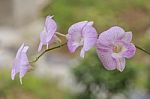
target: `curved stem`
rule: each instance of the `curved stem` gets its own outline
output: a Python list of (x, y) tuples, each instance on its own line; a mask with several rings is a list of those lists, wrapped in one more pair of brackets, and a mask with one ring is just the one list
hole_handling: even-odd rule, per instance
[(148, 54), (149, 56), (150, 54), (150, 52), (146, 50), (145, 49), (140, 47), (136, 45), (135, 46), (136, 48)]
[(56, 32), (56, 34), (66, 38), (66, 35), (62, 34), (63, 33)]
[(35, 58), (36, 59), (28, 63), (33, 63), (37, 62), (40, 58), (42, 56), (46, 53), (50, 51), (61, 47), (67, 44), (68, 43), (63, 43), (63, 44), (53, 47), (44, 51), (38, 56)]

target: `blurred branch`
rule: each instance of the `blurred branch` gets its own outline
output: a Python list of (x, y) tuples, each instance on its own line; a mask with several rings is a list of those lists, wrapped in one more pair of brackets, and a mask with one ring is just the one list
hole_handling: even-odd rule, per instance
[(145, 49), (140, 47), (136, 45), (135, 46), (136, 48), (150, 55), (150, 52)]
[(36, 59), (28, 63), (33, 63), (37, 62), (40, 58), (42, 56), (46, 53), (50, 51), (61, 47), (67, 44), (68, 43), (63, 43), (63, 44), (56, 46), (52, 48), (46, 50), (41, 53), (40, 55), (35, 58)]

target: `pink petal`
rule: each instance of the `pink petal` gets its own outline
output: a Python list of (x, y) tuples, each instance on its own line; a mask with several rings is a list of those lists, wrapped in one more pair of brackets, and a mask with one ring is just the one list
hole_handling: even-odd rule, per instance
[(24, 46), (24, 44), (22, 44), (22, 45), (19, 49), (17, 53), (17, 56), (15, 60), (14, 61), (12, 70), (11, 75), (12, 80), (14, 80), (15, 75), (18, 73), (19, 73), (19, 75), (21, 83), (22, 83), (22, 79), (21, 81), (22, 78), (26, 73), (28, 71), (29, 65), (28, 57), (27, 57), (26, 53), (29, 47), (28, 46)]
[(50, 41), (51, 40), (55, 33), (57, 28), (57, 24), (56, 23), (52, 18), (52, 16), (47, 16), (45, 24), (46, 32), (48, 33), (48, 37)]
[[(70, 35), (78, 33), (81, 33), (83, 28), (85, 27), (83, 26), (87, 26), (85, 25), (89, 22), (87, 21), (84, 21), (76, 23), (72, 25), (71, 25), (68, 31), (69, 36)], [(91, 24), (90, 23), (90, 25), (91, 25)]]
[(104, 66), (107, 70), (112, 70), (116, 69), (116, 63), (115, 59), (111, 56), (112, 52), (110, 50), (104, 51), (98, 48), (97, 49), (97, 53), (99, 58)]
[(75, 44), (73, 40), (69, 39), (71, 40), (68, 40), (67, 44), (68, 48), (71, 53), (74, 53), (76, 49), (80, 46), (79, 44)]
[(71, 26), (70, 27), (68, 31), (67, 37), (68, 41), (67, 44), (68, 48), (71, 53), (75, 52), (76, 48), (78, 48), (80, 45), (80, 43), (82, 35), (82, 30), (84, 26), (89, 22), (87, 21), (84, 21), (76, 23)]
[(97, 41), (103, 45), (107, 45), (108, 46), (112, 44), (118, 40), (120, 40), (124, 37), (125, 33), (125, 31), (121, 28), (117, 26), (115, 26), (111, 28), (106, 31), (102, 32), (99, 37), (98, 39), (99, 40)]
[(125, 67), (125, 58), (118, 58), (116, 59), (117, 65), (117, 71), (118, 69), (121, 73), (124, 69)]
[(19, 71), (19, 67), (17, 66), (21, 63), (19, 61), (21, 53), (24, 47), (24, 42), (19, 49), (18, 49), (15, 60), (13, 61), (13, 65), (11, 73), (11, 79), (14, 80), (15, 76)]
[(93, 21), (89, 21), (86, 25), (87, 26), (91, 26), (95, 23)]
[(22, 50), (22, 53), (26, 53), (29, 48), (29, 46), (25, 46)]
[[(68, 42), (67, 41), (68, 48), (71, 53), (75, 52), (75, 51), (78, 47), (83, 45), (83, 47), (80, 53), (80, 56), (83, 57), (84, 57), (85, 50), (86, 51), (87, 51), (95, 45), (97, 36), (96, 32), (97, 33), (95, 29), (93, 27), (92, 29), (93, 22), (91, 21), (92, 22), (85, 21), (81, 21), (83, 22), (79, 22), (74, 24), (69, 28), (67, 36)], [(89, 45), (87, 44), (88, 42), (89, 44)]]
[(50, 43), (54, 36), (57, 28), (57, 24), (56, 23), (52, 18), (52, 16), (47, 16), (45, 23), (44, 29), (40, 34), (40, 42), (38, 50), (39, 52), (42, 48), (42, 45), (46, 45)]
[(123, 45), (125, 46), (126, 50), (122, 55), (122, 56), (127, 58), (131, 58), (135, 55), (136, 49), (135, 45), (131, 43)]
[(25, 46), (22, 51), (21, 53), (21, 57), (19, 66), (20, 68), (19, 75), (21, 83), (22, 83), (22, 80), (21, 80), (24, 76), (28, 70), (29, 68), (29, 63), (28, 58), (26, 54), (27, 51), (29, 47), (27, 46)]
[(96, 46), (95, 45), (97, 40), (97, 33), (96, 29), (90, 26), (86, 26), (83, 30), (84, 44), (83, 48), (84, 48), (85, 51), (87, 51), (92, 48)]
[(121, 39), (124, 41), (128, 43), (130, 43), (132, 40), (132, 32), (125, 32), (125, 36)]
[(125, 67), (125, 58), (120, 55), (122, 54), (118, 53), (112, 53), (112, 57), (115, 59), (117, 66), (116, 64), (117, 71), (118, 69), (121, 73), (124, 69)]
[(19, 70), (16, 58), (13, 63), (13, 65), (11, 73), (11, 79), (14, 80), (16, 74), (19, 73)]
[(40, 40), (43, 44), (47, 44), (45, 43), (49, 42), (50, 39), (48, 31), (47, 33), (45, 27), (44, 29), (40, 34)]

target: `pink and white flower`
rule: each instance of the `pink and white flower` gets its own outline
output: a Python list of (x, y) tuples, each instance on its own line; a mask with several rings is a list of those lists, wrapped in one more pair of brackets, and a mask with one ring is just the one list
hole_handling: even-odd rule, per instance
[(125, 66), (125, 58), (129, 58), (133, 57), (136, 51), (136, 49), (133, 43), (131, 43), (132, 37), (132, 32), (125, 32), (121, 27), (115, 26), (111, 28), (106, 31), (102, 32), (99, 37), (97, 41), (96, 48), (97, 46), (97, 53), (102, 63), (107, 70), (112, 70), (116, 69), (122, 72), (124, 70)]
[(40, 34), (40, 42), (39, 46), (38, 51), (41, 51), (43, 45), (46, 45), (47, 46), (47, 50), (49, 45), (49, 44), (53, 42), (54, 42), (57, 37), (56, 37), (55, 33), (57, 29), (57, 25), (56, 22), (51, 18), (54, 16), (47, 16), (44, 27), (44, 29)]
[(67, 41), (68, 48), (71, 53), (74, 53), (76, 49), (80, 46), (83, 46), (81, 50), (80, 55), (82, 57), (84, 57), (85, 52), (86, 52), (92, 48), (95, 47), (96, 42), (97, 38), (97, 33), (96, 29), (92, 26), (93, 24), (93, 22), (83, 21), (81, 22), (79, 22), (74, 24), (70, 27), (68, 31), (67, 37), (68, 43)]
[(26, 54), (29, 47), (24, 45), (23, 43), (20, 48), (19, 48), (17, 53), (16, 56), (15, 60), (14, 60), (12, 69), (11, 74), (11, 79), (14, 80), (16, 74), (19, 73), (20, 82), (22, 85), (22, 79), (28, 70), (29, 68), (29, 63), (28, 58)]

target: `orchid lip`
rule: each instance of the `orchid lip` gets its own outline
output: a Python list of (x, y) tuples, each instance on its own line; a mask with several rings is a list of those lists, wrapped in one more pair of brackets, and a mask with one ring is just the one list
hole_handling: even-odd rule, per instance
[(122, 46), (118, 45), (114, 45), (113, 48), (113, 52), (118, 53), (122, 50)]

